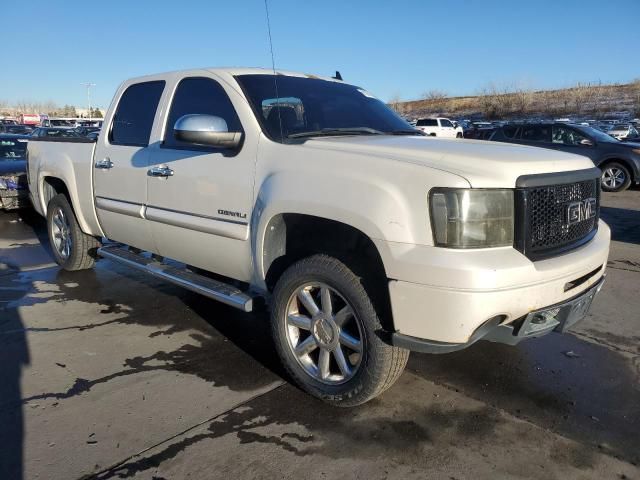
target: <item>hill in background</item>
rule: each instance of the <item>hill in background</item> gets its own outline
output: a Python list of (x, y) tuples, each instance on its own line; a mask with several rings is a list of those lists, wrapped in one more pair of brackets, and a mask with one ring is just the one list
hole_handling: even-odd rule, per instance
[(394, 98), (389, 105), (407, 119), (435, 116), (493, 119), (511, 119), (527, 117), (541, 117), (545, 118), (567, 116), (599, 118), (640, 116), (640, 78), (630, 83), (609, 85), (599, 84), (578, 84), (573, 87), (563, 89), (538, 91), (516, 88), (501, 88), (490, 86), (482, 89), (477, 96), (449, 97), (444, 93), (436, 90), (425, 93), (425, 99), (411, 101), (402, 101)]

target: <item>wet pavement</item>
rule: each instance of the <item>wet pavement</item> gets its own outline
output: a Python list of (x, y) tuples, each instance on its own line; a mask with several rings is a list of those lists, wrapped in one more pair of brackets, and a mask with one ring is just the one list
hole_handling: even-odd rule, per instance
[(101, 259), (94, 271), (64, 273), (51, 262), (42, 220), (35, 215), (0, 214), (0, 479), (81, 479), (136, 478), (143, 479), (222, 478), (493, 478), (640, 478), (640, 189), (604, 195), (602, 215), (612, 225), (614, 241), (605, 285), (588, 318), (567, 335), (554, 334), (513, 347), (481, 342), (464, 351), (441, 356), (412, 354), (407, 370), (396, 385), (376, 400), (355, 409), (333, 409), (305, 395), (286, 380), (271, 345), (266, 314), (246, 314)]

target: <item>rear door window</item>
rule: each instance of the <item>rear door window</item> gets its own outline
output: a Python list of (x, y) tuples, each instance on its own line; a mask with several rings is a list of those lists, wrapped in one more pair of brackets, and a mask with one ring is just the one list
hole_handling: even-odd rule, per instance
[(551, 143), (551, 128), (547, 125), (531, 125), (523, 127), (521, 135), (521, 140), (525, 141), (538, 142), (544, 142)]
[(420, 127), (423, 126), (438, 126), (438, 124), (437, 119), (420, 119), (419, 121), (418, 119), (416, 126)]
[(510, 126), (508, 125), (503, 127), (502, 131), (505, 137), (511, 139), (515, 138), (518, 128), (515, 126)]
[(110, 143), (116, 145), (139, 146), (147, 147), (149, 141), (155, 115), (165, 85), (165, 81), (153, 81), (134, 84), (128, 87), (121, 97), (114, 116), (109, 138)]

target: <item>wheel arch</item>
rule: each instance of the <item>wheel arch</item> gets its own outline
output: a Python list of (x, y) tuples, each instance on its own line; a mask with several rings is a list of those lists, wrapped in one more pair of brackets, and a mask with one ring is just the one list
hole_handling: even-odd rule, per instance
[(384, 327), (389, 331), (393, 330), (387, 277), (382, 256), (372, 239), (360, 229), (337, 220), (309, 214), (291, 212), (272, 215), (266, 225), (265, 232), (260, 249), (261, 268), (260, 275), (264, 286), (269, 292), (273, 289), (278, 279), (287, 268), (300, 259), (316, 254), (326, 254), (334, 257), (346, 264), (359, 277), (377, 308)]
[(640, 173), (634, 163), (629, 159), (624, 158), (619, 156), (611, 156), (613, 157), (608, 157), (603, 160), (598, 164), (598, 168), (602, 170), (608, 165), (612, 163), (618, 163), (622, 165), (627, 168), (631, 175), (631, 181), (636, 182), (640, 181)]

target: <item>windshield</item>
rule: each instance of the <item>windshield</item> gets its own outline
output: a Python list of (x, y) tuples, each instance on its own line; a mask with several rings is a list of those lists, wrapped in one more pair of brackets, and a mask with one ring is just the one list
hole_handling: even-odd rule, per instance
[(277, 75), (277, 95), (274, 75), (257, 74), (236, 76), (268, 136), (276, 141), (305, 137), (329, 135), (371, 135), (384, 133), (401, 134), (421, 134), (381, 101), (359, 87), (341, 83), (314, 78)]
[(26, 157), (27, 144), (28, 143), (16, 140), (0, 139), (0, 161), (7, 160), (24, 160)]
[(575, 128), (591, 137), (597, 141), (600, 142), (618, 143), (618, 140), (603, 132), (597, 129), (592, 127), (582, 126), (576, 126)]

